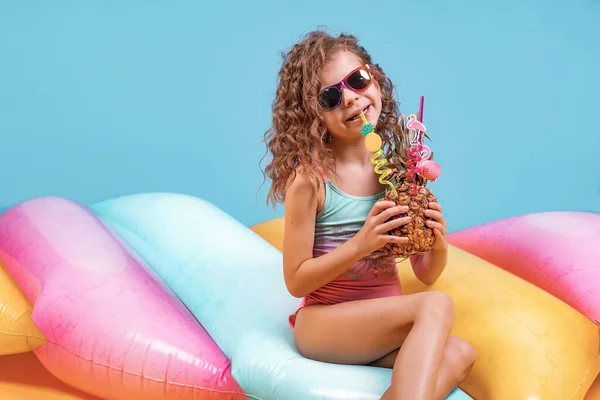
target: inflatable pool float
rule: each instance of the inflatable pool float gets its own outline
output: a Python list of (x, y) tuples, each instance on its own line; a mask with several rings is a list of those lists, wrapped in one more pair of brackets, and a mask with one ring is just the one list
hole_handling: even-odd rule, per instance
[(1, 258), (0, 260), (0, 355), (15, 354), (29, 351), (38, 347), (46, 341), (43, 334), (31, 319), (32, 309), (31, 305), (27, 300), (24, 295), (3, 266)]
[[(295, 349), (286, 316), (301, 302), (287, 294), (281, 271), (282, 218), (247, 228), (215, 206), (200, 199), (176, 194), (143, 194), (118, 198), (86, 207), (69, 200), (53, 197), (35, 199), (19, 204), (0, 215), (0, 257), (5, 273), (0, 275), (0, 287), (10, 288), (10, 297), (0, 295), (0, 302), (20, 297), (21, 318), (0, 303), (0, 331), (19, 338), (10, 342), (0, 341), (0, 354), (32, 351), (48, 373), (78, 393), (110, 399), (378, 399), (389, 384), (391, 373), (389, 369), (321, 363), (303, 358)], [(546, 290), (458, 247), (451, 247), (447, 271), (435, 285), (426, 288), (413, 277), (406, 262), (399, 265), (404, 291), (443, 290), (455, 298), (457, 321), (454, 333), (472, 343), (478, 354), (477, 363), (461, 387), (452, 393), (449, 399), (582, 399), (600, 370), (598, 327), (589, 318)], [(582, 290), (583, 286), (573, 285), (570, 292)], [(587, 294), (574, 292), (574, 299)]]
[(585, 400), (600, 400), (600, 375), (599, 375), (594, 382), (592, 386), (588, 392), (585, 398)]
[(5, 400), (101, 400), (100, 398), (76, 389), (61, 381), (49, 372), (40, 362), (34, 353), (30, 352), (10, 355), (0, 356), (0, 399)]
[(449, 235), (449, 242), (518, 276), (534, 284), (567, 303), (600, 325), (600, 248), (598, 244), (600, 237), (600, 215), (586, 212), (545, 212), (515, 217), (478, 226)]
[(234, 394), (243, 399), (243, 392), (231, 376), (229, 361), (185, 306), (119, 238), (89, 210), (72, 202), (57, 198), (42, 198), (23, 203), (0, 215), (0, 259), (33, 308), (31, 318), (48, 341), (33, 350), (44, 366), (59, 379), (82, 391), (104, 398), (136, 398), (143, 387), (144, 399), (168, 398), (191, 394), (193, 398), (229, 399)]

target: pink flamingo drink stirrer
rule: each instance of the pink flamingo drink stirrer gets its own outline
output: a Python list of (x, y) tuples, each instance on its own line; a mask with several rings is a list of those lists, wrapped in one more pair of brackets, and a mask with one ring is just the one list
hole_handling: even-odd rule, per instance
[(410, 147), (408, 150), (409, 159), (407, 163), (408, 170), (406, 174), (407, 178), (413, 182), (413, 189), (412, 194), (416, 197), (418, 188), (415, 176), (420, 174), (424, 179), (435, 181), (441, 173), (441, 168), (437, 162), (428, 159), (431, 153), (429, 147), (423, 144), (423, 138), (426, 128), (422, 121), (423, 115), (424, 97), (422, 95), (420, 101), (419, 119), (413, 113), (408, 118), (407, 129), (415, 131), (414, 139), (410, 141)]

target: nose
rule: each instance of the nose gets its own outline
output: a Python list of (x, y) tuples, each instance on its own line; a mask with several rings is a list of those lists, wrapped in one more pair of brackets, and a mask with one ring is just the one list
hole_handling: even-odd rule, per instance
[(358, 100), (359, 96), (359, 94), (345, 87), (342, 88), (343, 102), (344, 106), (347, 107), (351, 106)]

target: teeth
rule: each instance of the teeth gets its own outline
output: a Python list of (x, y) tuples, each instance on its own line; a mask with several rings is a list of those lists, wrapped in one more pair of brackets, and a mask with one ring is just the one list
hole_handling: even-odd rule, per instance
[[(359, 113), (355, 115), (348, 119), (351, 120), (355, 120), (360, 117), (360, 113)], [(362, 111), (366, 113), (366, 112), (369, 107), (368, 105), (367, 107), (362, 110)]]

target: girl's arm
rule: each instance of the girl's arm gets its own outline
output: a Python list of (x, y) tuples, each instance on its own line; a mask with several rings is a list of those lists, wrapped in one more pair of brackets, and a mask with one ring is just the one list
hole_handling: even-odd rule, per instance
[(434, 249), (421, 256), (410, 256), (410, 261), (416, 277), (422, 282), (427, 285), (431, 285), (435, 283), (446, 267), (448, 255), (448, 251), (447, 247), (440, 249)]
[(448, 242), (446, 236), (446, 222), (442, 212), (442, 208), (440, 204), (436, 202), (430, 202), (425, 214), (432, 219), (427, 221), (427, 226), (434, 230), (435, 241), (432, 250), (421, 256), (417, 256), (409, 257), (416, 277), (425, 284), (430, 285), (436, 282), (439, 277), (446, 267), (448, 256)]
[(355, 240), (351, 239), (329, 253), (319, 257), (313, 258), (313, 250), (316, 215), (318, 210), (319, 191), (314, 182), (307, 174), (299, 171), (292, 182), (288, 187), (285, 198), (285, 229), (283, 245), (283, 261), (284, 275), (286, 286), (291, 295), (298, 298), (303, 297), (333, 280), (361, 259), (364, 255)]

